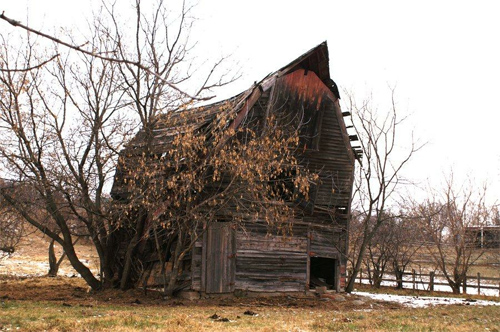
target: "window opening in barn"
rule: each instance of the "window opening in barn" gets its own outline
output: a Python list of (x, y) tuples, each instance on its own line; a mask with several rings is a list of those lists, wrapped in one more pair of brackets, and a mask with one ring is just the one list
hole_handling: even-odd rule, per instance
[(335, 269), (336, 271), (336, 260), (334, 259), (322, 257), (310, 257), (310, 280), (309, 285), (310, 289), (325, 286), (329, 289), (336, 289)]

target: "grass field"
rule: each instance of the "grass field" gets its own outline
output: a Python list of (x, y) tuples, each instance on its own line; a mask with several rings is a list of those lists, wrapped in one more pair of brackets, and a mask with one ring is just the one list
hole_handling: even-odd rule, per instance
[[(325, 309), (267, 307), (257, 310), (259, 316), (248, 316), (243, 314), (246, 309), (238, 306), (219, 307), (190, 305), (170, 306), (141, 306), (105, 305), (68, 307), (63, 304), (42, 302), (6, 301), (1, 304), (0, 330), (41, 331), (497, 331), (500, 324), (500, 313), (498, 308), (490, 307), (442, 307), (434, 309), (402, 309), (367, 311), (336, 311)], [(215, 313), (229, 321), (218, 321), (208, 318)]]
[(500, 331), (500, 306), (481, 307), (464, 305), (439, 306), (422, 309), (412, 309), (388, 302), (375, 301), (357, 296), (346, 296), (346, 301), (340, 302), (328, 299), (291, 297), (253, 298), (214, 298), (198, 300), (164, 299), (158, 294), (152, 293), (146, 294), (137, 290), (124, 292), (113, 290), (96, 293), (89, 292), (80, 278), (8, 278), (4, 277), (0, 282), (0, 331), (250, 331), (254, 332), (261, 331)]
[[(302, 296), (229, 298), (219, 297), (191, 301), (182, 299), (165, 299), (158, 293), (135, 290), (126, 291), (108, 290), (96, 293), (90, 292), (82, 279), (77, 277), (68, 277), (74, 274), (70, 266), (64, 263), (61, 272), (62, 277), (52, 278), (42, 277), (46, 272), (46, 243), (31, 237), (12, 257), (0, 261), (0, 331), (214, 331), (430, 331), (500, 331), (500, 306), (483, 307), (464, 305), (437, 306), (424, 309), (411, 309), (395, 303), (373, 300), (354, 295), (344, 295), (345, 301)], [(93, 267), (94, 252), (82, 245), (78, 253)], [(426, 294), (404, 290), (404, 295), (421, 296)], [(384, 288), (384, 292), (395, 290)], [(490, 299), (498, 301), (498, 297)]]

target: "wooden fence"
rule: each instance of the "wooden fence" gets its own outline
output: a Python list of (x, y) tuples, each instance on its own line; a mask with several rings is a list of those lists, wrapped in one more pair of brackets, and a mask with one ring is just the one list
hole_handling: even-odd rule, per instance
[[(395, 278), (382, 278), (382, 282), (392, 282), (397, 287), (398, 281), (402, 281), (403, 288), (412, 288), (414, 290), (423, 290), (417, 286), (421, 285), (425, 288), (423, 289), (431, 292), (435, 290), (435, 286), (447, 286), (452, 289), (446, 281), (446, 277), (442, 274), (438, 274), (434, 272), (427, 273), (419, 273), (414, 270), (411, 272), (404, 272), (402, 280), (398, 280)], [(475, 276), (467, 276), (463, 286), (463, 293), (467, 293), (468, 288), (477, 288), (477, 294), (480, 295), (482, 290), (487, 289), (498, 290), (498, 296), (500, 296), (500, 278), (484, 277), (479, 273)], [(363, 280), (369, 281), (368, 276), (361, 270), (356, 280), (363, 285)], [(394, 276), (394, 272), (385, 272), (384, 275), (389, 275)], [(409, 287), (404, 286), (409, 284)], [(491, 283), (484, 283), (489, 282)]]

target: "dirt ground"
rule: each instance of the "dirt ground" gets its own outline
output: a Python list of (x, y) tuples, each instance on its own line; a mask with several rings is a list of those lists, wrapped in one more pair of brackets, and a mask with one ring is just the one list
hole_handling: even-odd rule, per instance
[[(85, 283), (72, 268), (65, 259), (60, 268), (58, 277), (52, 278), (46, 276), (48, 269), (48, 239), (40, 233), (33, 232), (31, 236), (24, 238), (13, 255), (0, 259), (0, 299), (26, 301), (47, 301), (72, 305), (95, 305), (107, 303), (129, 305), (160, 305), (171, 306), (192, 304), (198, 306), (240, 306), (263, 307), (267, 306), (313, 308), (329, 308), (333, 310), (359, 310), (366, 309), (399, 307), (399, 305), (380, 301), (375, 301), (355, 295), (344, 294), (335, 299), (334, 295), (324, 298), (302, 295), (271, 297), (247, 297), (243, 298), (231, 297), (218, 297), (204, 298), (197, 300), (188, 300), (176, 298), (166, 300), (160, 292), (139, 290), (122, 291), (118, 290), (107, 290), (93, 293)], [(77, 247), (77, 253), (83, 262), (93, 270), (97, 270), (97, 256), (90, 245), (81, 242)], [(56, 253), (58, 257), (62, 252), (61, 248), (56, 245)]]
[(234, 297), (223, 297), (217, 296), (193, 300), (177, 298), (165, 299), (160, 292), (150, 291), (146, 293), (142, 290), (130, 290), (126, 291), (114, 290), (106, 290), (92, 293), (81, 278), (61, 277), (52, 278), (48, 277), (14, 277), (2, 276), (0, 280), (0, 299), (22, 301), (44, 301), (77, 306), (93, 306), (109, 304), (120, 305), (163, 306), (177, 306), (182, 305), (205, 306), (230, 306), (253, 307), (316, 308), (328, 309), (338, 311), (343, 311), (369, 309), (396, 309), (401, 307), (397, 304), (381, 301), (375, 301), (355, 295), (343, 294), (340, 300), (332, 298), (321, 298), (313, 296), (296, 296), (246, 297), (242, 298)]

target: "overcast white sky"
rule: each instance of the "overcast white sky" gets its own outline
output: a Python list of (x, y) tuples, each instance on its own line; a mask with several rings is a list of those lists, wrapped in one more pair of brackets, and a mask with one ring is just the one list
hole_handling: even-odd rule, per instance
[[(329, 47), (331, 75), (340, 87), (352, 91), (360, 98), (372, 91), (374, 100), (383, 107), (390, 97), (387, 85), (396, 86), (398, 107), (413, 114), (412, 122), (417, 136), (428, 144), (415, 158), (406, 172), (406, 176), (425, 184), (428, 179), (434, 187), (452, 167), (459, 178), (468, 173), (479, 182), (488, 180), (492, 196), (500, 197), (500, 106), (498, 101), (500, 93), (500, 1), (491, 0), (457, 1), (362, 1), (310, 0), (306, 1), (256, 0), (249, 1), (219, 0), (200, 0), (194, 14), (199, 18), (193, 34), (201, 40), (200, 45), (203, 56), (233, 53), (233, 59), (239, 62), (244, 75), (242, 79), (231, 87), (224, 94), (236, 94), (326, 39)], [(9, 17), (24, 21), (29, 13), (31, 25), (52, 31), (54, 26), (66, 27), (84, 22), (84, 17), (91, 14), (89, 3), (83, 0), (0, 0), (0, 9)], [(6, 22), (0, 22), (0, 29), (8, 29)]]

